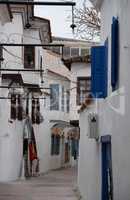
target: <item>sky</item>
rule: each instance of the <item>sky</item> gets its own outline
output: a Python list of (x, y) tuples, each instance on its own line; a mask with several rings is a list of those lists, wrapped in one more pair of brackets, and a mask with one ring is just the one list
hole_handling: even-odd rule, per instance
[[(74, 37), (72, 33), (72, 29), (70, 27), (71, 23), (72, 25), (71, 17), (68, 16), (72, 16), (71, 13), (72, 13), (71, 9), (72, 11), (71, 7), (65, 6), (67, 7), (55, 6), (52, 7), (48, 6), (37, 6), (35, 9), (35, 15), (41, 17), (43, 17), (49, 19), (51, 23), (51, 27), (52, 35), (55, 36), (71, 38), (75, 38)], [(76, 4), (76, 7), (81, 7), (83, 2), (83, 0), (75, 0)], [(90, 3), (89, 0), (87, 0), (88, 5), (89, 7)], [(57, 1), (55, 0), (47, 0), (50, 1)], [(63, 0), (58, 0), (61, 1), (65, 1)]]

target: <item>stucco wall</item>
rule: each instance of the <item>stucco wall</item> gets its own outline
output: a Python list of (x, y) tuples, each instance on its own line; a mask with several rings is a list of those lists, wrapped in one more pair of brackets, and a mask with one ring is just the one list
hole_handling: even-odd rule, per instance
[[(80, 117), (80, 130), (81, 134), (80, 143), (79, 160), (78, 167), (78, 184), (81, 195), (83, 199), (83, 200), (87, 200), (91, 199), (96, 200), (101, 199), (101, 195), (100, 193), (101, 189), (100, 182), (101, 184), (100, 177), (100, 169), (99, 171), (100, 165), (100, 144), (98, 143), (93, 139), (88, 139), (88, 113), (87, 112), (83, 112)], [(93, 109), (92, 109), (93, 111), (95, 110)]]
[[(62, 64), (61, 58), (49, 53), (45, 50), (40, 47), (35, 47), (35, 63), (36, 69), (40, 69), (40, 58), (42, 55), (43, 61), (43, 69), (45, 69), (43, 76), (45, 84), (41, 85), (41, 81), (39, 73), (33, 72), (21, 72), (24, 83), (34, 84), (38, 84), (44, 87), (50, 87), (50, 84), (54, 83), (58, 83), (60, 86), (60, 111), (50, 111), (50, 98), (48, 95), (46, 100), (41, 99), (40, 103), (40, 111), (44, 119), (44, 121), (39, 125), (34, 125), (34, 130), (36, 139), (38, 154), (40, 162), (40, 172), (42, 173), (46, 172), (51, 169), (55, 169), (61, 167), (62, 161), (61, 155), (52, 157), (51, 154), (51, 131), (52, 123), (49, 122), (52, 120), (69, 121), (69, 113), (66, 112), (66, 91), (70, 89), (69, 72), (66, 67)], [(0, 163), (2, 163), (0, 166), (0, 181), (16, 180), (20, 175), (21, 170), (22, 166), (23, 150), (23, 129), (24, 127), (23, 122), (14, 121), (11, 123), (7, 120), (10, 120), (10, 100), (4, 101), (0, 105), (0, 109), (1, 113), (0, 117), (0, 121), (2, 125), (0, 128)], [(0, 41), (6, 42), (25, 43), (40, 43), (39, 30), (34, 29), (24, 30), (23, 23), (21, 14), (14, 13), (13, 23), (8, 23), (3, 26), (0, 25), (0, 32), (3, 32), (2, 37), (0, 34)], [(24, 69), (24, 53), (23, 48), (15, 47), (5, 47), (10, 52), (4, 52), (4, 61), (1, 67), (13, 68), (17, 68)], [(61, 109), (61, 105), (62, 85), (65, 89), (65, 109), (63, 112)], [(8, 90), (2, 89), (0, 91), (0, 95), (8, 96)], [(56, 72), (61, 74), (57, 75), (47, 71), (50, 70)], [(62, 75), (67, 77), (69, 78), (63, 78)], [(50, 92), (49, 90), (45, 90), (45, 92)], [(31, 112), (31, 103), (29, 109)], [(9, 166), (8, 168), (5, 166)]]
[[(4, 181), (15, 180), (19, 178), (21, 171), (22, 166), (23, 150), (23, 132), (24, 122), (14, 121), (10, 122), (10, 100), (0, 100), (0, 125), (1, 123), (0, 132), (0, 164), (1, 162), (0, 169), (0, 181)], [(5, 42), (11, 42), (20, 43), (25, 42), (29, 43), (36, 42), (40, 42), (39, 37), (39, 30), (35, 30), (27, 31), (23, 29), (23, 23), (21, 14), (16, 13), (14, 15), (12, 23), (7, 23), (3, 26), (0, 26), (0, 41)], [(48, 122), (45, 117), (45, 122), (38, 127), (34, 127), (38, 148), (39, 157), (41, 162), (40, 169), (41, 172), (48, 170), (49, 166), (48, 161), (50, 160), (46, 157), (49, 156), (50, 146), (49, 142), (50, 142), (49, 136)], [(23, 62), (23, 48), (19, 47), (5, 47), (8, 52), (4, 51), (4, 61), (1, 68), (7, 67), (5, 68), (13, 68), (24, 69)], [(24, 83), (37, 84), (41, 83), (39, 73), (31, 72), (33, 73), (21, 72)], [(36, 69), (39, 69), (41, 67), (39, 65), (40, 55), (43, 56), (43, 49), (40, 47), (36, 47), (35, 52), (36, 56), (35, 61)], [(8, 90), (0, 89), (0, 96), (8, 97)], [(34, 38), (38, 38), (35, 41)], [(43, 130), (45, 132), (43, 135)], [(5, 85), (5, 83), (2, 84)]]
[[(69, 121), (69, 115), (71, 113), (67, 113), (66, 106), (66, 91), (70, 89), (70, 81), (62, 77), (48, 72), (47, 76), (48, 77), (44, 79), (47, 80), (47, 84), (49, 88), (50, 86), (50, 84), (59, 84), (59, 109), (58, 111), (52, 110), (51, 112), (50, 107), (50, 99), (48, 96), (48, 100), (46, 103), (46, 110), (44, 113), (45, 118), (48, 120), (49, 124), (48, 128), (45, 129), (45, 131), (47, 131), (49, 136), (48, 139), (48, 145), (49, 143), (48, 150), (48, 158), (50, 159), (49, 162), (49, 169), (57, 169), (61, 167), (62, 165), (62, 159), (63, 161), (62, 154), (62, 150), (63, 146), (62, 145), (62, 141), (60, 147), (61, 147), (60, 152), (61, 153), (57, 156), (58, 155), (51, 156), (51, 128), (52, 128), (54, 124), (58, 123), (58, 121), (70, 122)], [(64, 111), (62, 111), (62, 107), (61, 109), (62, 103), (61, 104), (62, 97), (62, 86), (64, 86)], [(56, 122), (51, 122), (51, 121), (55, 121)], [(54, 61), (53, 59), (53, 62), (55, 65)], [(51, 66), (50, 67), (51, 69)], [(62, 69), (62, 66), (61, 67)]]
[[(111, 1), (104, 0), (101, 10), (102, 22), (102, 45), (108, 37), (109, 43), (109, 56), (108, 69), (109, 89), (108, 87), (109, 97), (104, 100), (99, 100), (97, 104), (98, 108), (97, 110), (99, 117), (99, 131), (100, 135), (108, 135), (108, 134), (112, 136), (112, 157), (113, 173), (114, 195), (114, 200), (123, 200), (121, 199), (129, 200), (130, 194), (130, 178), (129, 174), (130, 164), (130, 132), (129, 134), (130, 126), (129, 117), (130, 109), (129, 102), (130, 98), (129, 81), (129, 77), (130, 69), (129, 65), (130, 37), (130, 30), (128, 24), (129, 24), (130, 12), (129, 13), (130, 6), (130, 2), (126, 0), (125, 1), (117, 0), (109, 0)], [(82, 127), (81, 127), (80, 155), (81, 155), (79, 163), (79, 186), (85, 200), (94, 200), (101, 199), (101, 173), (101, 164), (100, 160), (101, 152), (100, 148), (101, 144), (93, 141), (84, 136), (87, 129), (87, 127), (83, 129)], [(113, 16), (117, 17), (119, 18), (120, 36), (120, 49), (119, 78), (119, 87), (120, 89), (116, 92), (112, 94), (110, 85), (111, 75), (111, 25)], [(81, 114), (81, 126), (82, 126), (86, 123), (87, 118), (85, 115), (90, 111), (91, 113), (92, 109), (84, 111), (84, 114)], [(94, 182), (93, 189), (90, 188), (90, 182), (99, 179), (99, 185), (96, 191), (96, 186)], [(91, 163), (91, 170), (89, 167), (88, 161)], [(93, 165), (93, 160), (98, 160)], [(84, 150), (86, 153), (85, 155)]]
[[(2, 100), (1, 98), (0, 107), (0, 125), (1, 123), (0, 130), (0, 175), (0, 181), (8, 181), (17, 179), (20, 175), (21, 171), (22, 158), (23, 146), (23, 123), (16, 120), (17, 121), (10, 121), (10, 100)], [(1, 95), (3, 96), (7, 96), (8, 92), (9, 91), (3, 90), (5, 91), (1, 91)]]

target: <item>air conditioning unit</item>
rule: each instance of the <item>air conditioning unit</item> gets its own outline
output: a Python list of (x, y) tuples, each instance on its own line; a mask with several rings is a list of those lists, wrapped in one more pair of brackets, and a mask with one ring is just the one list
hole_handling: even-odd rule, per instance
[(90, 139), (94, 139), (98, 140), (99, 136), (98, 129), (98, 115), (95, 113), (90, 113), (88, 116), (88, 121), (89, 127), (88, 136)]

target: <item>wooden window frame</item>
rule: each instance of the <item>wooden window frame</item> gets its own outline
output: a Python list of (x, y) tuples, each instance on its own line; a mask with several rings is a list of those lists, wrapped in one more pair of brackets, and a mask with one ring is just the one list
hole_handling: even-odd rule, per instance
[[(78, 57), (80, 55), (80, 51), (79, 47), (71, 47), (70, 52), (71, 57)], [(75, 53), (71, 53), (74, 51), (77, 51), (78, 49), (78, 55), (77, 52)]]
[[(24, 47), (24, 67), (26, 69), (35, 69), (35, 46), (30, 46), (32, 47), (28, 46), (25, 46), (27, 47)], [(34, 65), (32, 66), (28, 66), (28, 64), (26, 62), (26, 55), (25, 57), (26, 51), (25, 53), (26, 50), (25, 49), (27, 49), (27, 48), (32, 48), (32, 56)]]
[[(91, 77), (89, 76), (87, 77), (77, 77), (77, 105), (80, 105), (84, 102), (80, 102), (80, 81), (84, 80), (87, 81), (91, 81)], [(86, 89), (86, 93), (90, 93), (91, 91), (91, 89), (89, 90)]]

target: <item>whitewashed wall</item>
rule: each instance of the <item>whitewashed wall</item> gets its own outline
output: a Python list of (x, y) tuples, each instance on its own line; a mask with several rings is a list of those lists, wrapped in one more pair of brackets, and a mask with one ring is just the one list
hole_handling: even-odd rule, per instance
[[(130, 108), (129, 103), (130, 99), (129, 80), (130, 66), (129, 68), (130, 38), (130, 29), (128, 25), (129, 24), (130, 12), (129, 13), (130, 6), (130, 2), (126, 0), (123, 1), (119, 0), (109, 0), (111, 1), (104, 0), (101, 10), (102, 22), (102, 45), (108, 36), (109, 42), (109, 70), (108, 74), (109, 80), (109, 96), (106, 100), (102, 100), (98, 101), (99, 126), (99, 130), (100, 136), (108, 134), (112, 136), (112, 152), (113, 172), (114, 194), (114, 200), (123, 200), (121, 199), (129, 200), (130, 194), (130, 177), (129, 173), (130, 165), (130, 153), (129, 155), (130, 147), (130, 113)], [(80, 121), (81, 125), (81, 138), (80, 149), (79, 172), (79, 186), (82, 194), (85, 200), (94, 200), (101, 199), (101, 173), (101, 163), (100, 161), (101, 151), (100, 149), (101, 145), (91, 140), (88, 140), (87, 135), (85, 138), (85, 133), (88, 127), (82, 128), (86, 121), (82, 121), (86, 119), (85, 115), (90, 111), (85, 110), (81, 115)], [(120, 62), (119, 83), (121, 90), (117, 91), (117, 93), (111, 93), (110, 81), (111, 79), (110, 75), (111, 61), (111, 52), (110, 48), (111, 44), (111, 25), (113, 16), (117, 17), (119, 18), (120, 34)], [(92, 183), (92, 190), (90, 187), (91, 181), (93, 182), (94, 179), (100, 185)], [(90, 168), (88, 163), (92, 164), (91, 165), (91, 170)], [(125, 48), (126, 45), (129, 48)], [(86, 151), (86, 154), (83, 152)]]
[[(0, 181), (4, 181), (15, 180), (19, 178), (21, 171), (22, 166), (23, 150), (23, 132), (24, 122), (13, 121), (13, 123), (9, 123), (10, 117), (10, 100), (0, 100), (0, 110), (1, 114), (0, 117), (0, 121), (2, 125), (0, 128), (0, 164), (1, 162), (0, 169)], [(20, 43), (24, 42), (31, 43), (35, 42), (40, 43), (39, 36), (39, 30), (27, 30), (29, 31), (23, 29), (23, 23), (21, 14), (14, 14), (13, 21), (12, 23), (7, 23), (3, 26), (0, 26), (0, 32), (3, 32), (0, 36), (0, 40), (3, 42), (11, 42)], [(48, 171), (49, 167), (48, 161), (50, 160), (45, 157), (49, 155), (50, 141), (50, 137), (47, 131), (48, 131), (49, 122), (45, 117), (44, 123), (39, 126), (34, 127), (36, 139), (37, 140), (38, 152), (40, 160), (40, 172)], [(17, 68), (24, 69), (23, 52), (23, 48), (17, 47), (5, 47), (9, 52), (15, 56), (11, 55), (4, 50), (4, 61), (2, 67), (11, 68)], [(24, 83), (37, 84), (41, 84), (40, 79), (39, 73), (31, 72), (33, 73), (21, 72)], [(40, 69), (40, 56), (43, 56), (43, 49), (40, 47), (36, 47), (35, 53), (36, 57), (35, 59), (36, 61), (35, 66), (36, 64), (36, 69)], [(4, 89), (0, 89), (0, 96), (8, 96), (8, 91)], [(41, 102), (41, 110), (43, 109), (43, 105)], [(36, 41), (32, 38), (37, 38)]]
[(85, 111), (80, 115), (80, 144), (79, 149), (80, 149), (79, 153), (78, 172), (78, 182), (79, 190), (83, 200), (100, 200), (101, 198), (101, 188), (100, 171), (102, 170), (99, 170), (101, 165), (100, 164), (101, 160), (100, 156), (101, 148), (99, 143), (98, 143), (93, 139), (88, 139), (88, 131), (89, 133), (88, 126), (88, 113), (91, 111), (95, 111), (95, 108), (91, 109), (90, 107), (88, 111), (89, 112)]
[[(20, 175), (21, 169), (22, 160), (23, 144), (23, 123), (16, 120), (17, 121), (14, 121), (10, 120), (10, 100), (2, 100), (1, 98), (0, 107), (0, 125), (1, 123), (0, 130), (0, 164), (1, 162), (0, 169), (0, 181), (8, 181), (17, 179)], [(1, 90), (1, 96), (7, 96), (8, 94), (8, 90), (2, 89)]]
[[(71, 113), (67, 113), (66, 106), (66, 91), (70, 89), (70, 81), (60, 76), (56, 75), (53, 74), (53, 75), (49, 73), (48, 76), (48, 87), (51, 84), (59, 84), (60, 89), (59, 94), (59, 111), (53, 111), (55, 110), (50, 111), (50, 103), (48, 100), (48, 116), (46, 116), (50, 122), (52, 120), (57, 120), (62, 121), (69, 122), (69, 115)], [(50, 163), (50, 169), (56, 169), (61, 167), (62, 165), (62, 159), (63, 161), (62, 154), (62, 142), (61, 145), (60, 153), (57, 157), (57, 155), (51, 156), (51, 144), (49, 147)], [(62, 86), (64, 86), (65, 93), (64, 100), (64, 111), (62, 111), (61, 106), (62, 89)], [(49, 126), (49, 135), (51, 141), (51, 130), (52, 126), (56, 123), (50, 123)], [(64, 65), (63, 67), (65, 67)]]
[[(10, 100), (0, 100), (0, 125), (1, 123), (0, 130), (0, 164), (1, 162), (0, 169), (0, 181), (6, 181), (15, 180), (20, 176), (22, 160), (23, 144), (23, 122), (14, 121), (10, 122)], [(21, 35), (23, 34), (23, 30), (22, 17), (18, 14), (19, 15), (16, 14), (13, 19), (13, 23), (7, 23), (3, 26), (0, 26), (0, 33), (1, 31), (0, 40), (3, 42), (7, 42), (12, 41), (13, 37), (13, 34), (16, 41), (16, 42), (20, 43), (21, 41)], [(4, 69), (4, 67), (9, 68), (14, 68), (16, 67), (20, 68), (18, 64), (17, 64), (20, 60), (8, 54), (9, 53), (4, 52), (4, 56), (5, 60), (2, 66)], [(20, 48), (11, 48), (13, 47), (7, 48), (6, 46), (6, 49), (19, 57), (23, 56), (22, 55), (22, 52)], [(9, 92), (5, 89), (1, 89), (0, 92), (0, 96), (4, 96), (7, 97)], [(16, 39), (14, 33), (18, 33), (19, 34)]]
[[(42, 173), (46, 172), (51, 169), (59, 168), (61, 165), (61, 155), (52, 157), (51, 154), (51, 133), (50, 129), (52, 125), (49, 120), (58, 120), (69, 121), (69, 113), (66, 112), (66, 96), (65, 99), (65, 110), (63, 113), (61, 110), (61, 89), (64, 85), (65, 91), (70, 89), (70, 83), (68, 79), (62, 77), (62, 75), (69, 78), (69, 72), (66, 68), (61, 61), (61, 58), (49, 53), (45, 50), (40, 47), (36, 47), (35, 50), (35, 63), (36, 69), (40, 69), (40, 56), (44, 57), (43, 58), (43, 68), (45, 71), (43, 76), (45, 81), (43, 85), (41, 83), (39, 73), (33, 72), (29, 73), (27, 72), (21, 73), (24, 82), (31, 84), (39, 84), (44, 87), (49, 87), (53, 83), (58, 83), (60, 86), (60, 111), (50, 111), (49, 98), (47, 96), (46, 105), (45, 107), (45, 101), (41, 99), (40, 109), (41, 113), (44, 117), (44, 121), (39, 125), (34, 125), (34, 130), (36, 139), (38, 154), (40, 161), (40, 172)], [(1, 113), (0, 121), (2, 125), (0, 128), (0, 163), (2, 163), (0, 166), (0, 181), (15, 180), (19, 178), (22, 166), (23, 140), (23, 132), (24, 122), (20, 122), (16, 121), (12, 123), (9, 123), (10, 115), (10, 101), (7, 100), (0, 103), (0, 109)], [(8, 23), (3, 26), (0, 25), (0, 32), (2, 31), (4, 34), (0, 38), (3, 42), (30, 43), (40, 43), (39, 30), (34, 29), (26, 30), (23, 29), (23, 25), (22, 16), (19, 14), (14, 14), (13, 23)], [(24, 56), (23, 48), (15, 47), (8, 47), (7, 50), (17, 57), (13, 56), (8, 53), (4, 51), (4, 57), (5, 59), (2, 67), (13, 68), (17, 68), (24, 69), (23, 55)], [(3, 89), (0, 95), (8, 96), (8, 92)], [(56, 72), (61, 75), (50, 74), (47, 69), (49, 69)]]

